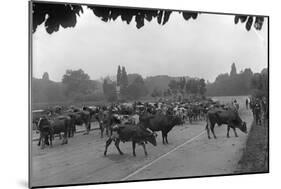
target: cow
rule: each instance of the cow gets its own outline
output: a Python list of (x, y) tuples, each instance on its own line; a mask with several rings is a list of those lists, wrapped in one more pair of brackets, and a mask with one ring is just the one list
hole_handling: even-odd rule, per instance
[(39, 144), (39, 146), (41, 142), (41, 148), (42, 150), (47, 142), (48, 144), (47, 140), (50, 139), (50, 145), (52, 148), (52, 142), (54, 134), (59, 134), (62, 132), (64, 133), (64, 137), (62, 141), (62, 145), (68, 143), (67, 137), (68, 137), (69, 126), (69, 122), (70, 118), (66, 116), (61, 116), (51, 119), (49, 119), (45, 116), (39, 119), (38, 125), (38, 129), (40, 133)]
[[(60, 106), (56, 106), (54, 111), (50, 111), (48, 115), (48, 116), (50, 119), (54, 119), (58, 118), (61, 119), (65, 119), (67, 120), (68, 130), (68, 137), (73, 137), (76, 130), (75, 125), (77, 117), (80, 117), (71, 111), (66, 111), (64, 112)], [(61, 136), (60, 133), (58, 133), (60, 138), (61, 140)]]
[(124, 142), (128, 142), (131, 141), (132, 143), (133, 152), (133, 156), (136, 156), (135, 149), (136, 144), (142, 145), (146, 157), (148, 153), (147, 154), (145, 143), (149, 142), (150, 143), (154, 146), (158, 145), (157, 144), (156, 139), (156, 133), (154, 133), (146, 129), (140, 125), (125, 125), (119, 124), (112, 127), (112, 134), (106, 142), (105, 150), (104, 152), (104, 156), (108, 155), (107, 154), (107, 150), (109, 146), (114, 140), (115, 144), (115, 145), (120, 155), (123, 155), (123, 152), (120, 150), (119, 145), (120, 141)]
[(247, 129), (246, 124), (244, 121), (242, 121), (237, 111), (230, 109), (225, 110), (220, 108), (216, 108), (209, 110), (207, 113), (207, 123), (206, 128), (209, 140), (210, 139), (211, 139), (209, 130), (211, 129), (213, 135), (215, 139), (217, 138), (214, 132), (214, 128), (215, 124), (218, 124), (220, 127), (222, 124), (226, 124), (227, 126), (227, 138), (229, 138), (229, 132), (230, 128), (232, 128), (236, 137), (238, 137), (236, 130), (236, 128), (240, 129), (242, 132), (247, 133)]
[(85, 106), (81, 109), (84, 111), (88, 111), (90, 114), (90, 118), (92, 122), (93, 118), (97, 118), (95, 117), (99, 111), (98, 107), (91, 106), (87, 107), (89, 106)]
[(84, 134), (84, 135), (89, 134), (91, 123), (91, 116), (89, 112), (87, 111), (82, 110), (78, 109), (72, 108), (73, 109), (68, 111), (68, 115), (75, 119), (74, 122), (75, 120), (75, 125), (81, 125), (85, 124), (86, 130)]
[(68, 130), (68, 137), (74, 137), (74, 133), (76, 132), (76, 125), (78, 122), (77, 120), (79, 119), (79, 115), (75, 113), (71, 112), (66, 112), (62, 115), (67, 116), (68, 116), (68, 120), (69, 118), (68, 123), (69, 123)]
[(103, 134), (104, 130), (106, 130), (106, 134), (108, 137), (112, 121), (112, 115), (107, 111), (99, 111), (99, 113), (97, 115), (97, 120), (98, 120), (101, 132), (101, 138), (103, 138)]
[(161, 131), (162, 133), (162, 140), (163, 144), (168, 144), (168, 142), (167, 138), (168, 134), (172, 129), (175, 125), (179, 125), (183, 123), (183, 120), (178, 116), (172, 115), (168, 115), (158, 114), (156, 115), (145, 115), (140, 118), (140, 124), (141, 124), (146, 128), (148, 128), (154, 132), (157, 131)]

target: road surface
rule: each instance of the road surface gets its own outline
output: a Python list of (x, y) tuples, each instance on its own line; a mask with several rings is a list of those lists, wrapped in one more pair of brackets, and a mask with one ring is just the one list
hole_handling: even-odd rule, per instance
[[(147, 144), (148, 156), (145, 156), (141, 146), (137, 146), (136, 151), (137, 157), (132, 156), (132, 147), (131, 143), (121, 143), (120, 148), (125, 154), (122, 156), (118, 154), (117, 150), (113, 144), (109, 147), (107, 157), (103, 156), (105, 142), (106, 138), (101, 139), (99, 130), (91, 131), (90, 135), (77, 134), (74, 138), (69, 138), (69, 144), (65, 145), (60, 145), (60, 140), (56, 138), (53, 148), (46, 148), (42, 150), (37, 146), (35, 140), (32, 144), (32, 176), (31, 181), (33, 186), (52, 185), (103, 182), (163, 178), (196, 176), (234, 173), (246, 142), (247, 135), (237, 130), (239, 137), (235, 138), (232, 130), (230, 133), (231, 138), (226, 138), (226, 126), (215, 127), (215, 131), (217, 135), (217, 139), (208, 140), (205, 130), (206, 121), (202, 121), (191, 125), (188, 123), (184, 125), (175, 127), (168, 135), (169, 145), (163, 145), (160, 132), (157, 138), (157, 147)], [(250, 111), (247, 111), (242, 108), (240, 114), (243, 120), (246, 121), (248, 130), (249, 130), (253, 119)]]

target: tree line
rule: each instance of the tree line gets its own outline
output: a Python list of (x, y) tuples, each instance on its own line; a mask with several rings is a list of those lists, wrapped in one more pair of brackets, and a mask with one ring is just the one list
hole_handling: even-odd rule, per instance
[(265, 69), (260, 73), (253, 73), (251, 69), (247, 68), (243, 70), (238, 73), (236, 67), (234, 62), (231, 66), (230, 74), (226, 73), (220, 74), (218, 75), (213, 83), (208, 83), (207, 86), (207, 90), (206, 95), (211, 96), (227, 96), (244, 95), (248, 95), (253, 94), (258, 95), (258, 93), (263, 93), (263, 94), (267, 93), (268, 88), (266, 84), (264, 83), (268, 83), (268, 80), (267, 69)]
[[(128, 74), (125, 67), (118, 66), (116, 75), (116, 79), (105, 78), (102, 82), (90, 79), (90, 76), (81, 69), (75, 70), (66, 70), (66, 72), (62, 78), (62, 82), (54, 82), (50, 80), (47, 72), (43, 73), (42, 80), (33, 78), (33, 88), (32, 86), (33, 101), (36, 102), (75, 101), (81, 102), (86, 101), (97, 101), (106, 100), (110, 102), (130, 100), (137, 100), (143, 97), (163, 98), (177, 97), (186, 98), (190, 96), (228, 96), (241, 95), (268, 96), (268, 70), (264, 69), (261, 73), (254, 73), (248, 68), (238, 73), (234, 62), (231, 66), (231, 72), (218, 75), (213, 83), (207, 83), (206, 85), (204, 78), (200, 79), (184, 77), (171, 78), (168, 80), (164, 78), (160, 77), (155, 80), (144, 80), (140, 74)], [(159, 87), (159, 84), (164, 82), (167, 83), (166, 87)], [(150, 86), (150, 90), (148, 90), (148, 86)]]

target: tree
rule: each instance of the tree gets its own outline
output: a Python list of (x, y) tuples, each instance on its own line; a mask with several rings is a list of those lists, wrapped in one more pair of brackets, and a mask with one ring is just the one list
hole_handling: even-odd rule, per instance
[(207, 95), (216, 96), (226, 96), (243, 95), (247, 95), (251, 94), (254, 90), (259, 90), (261, 91), (263, 87), (259, 85), (264, 82), (259, 81), (261, 77), (261, 73), (253, 74), (252, 70), (250, 68), (246, 68), (245, 70), (240, 72), (240, 73), (235, 75), (235, 77), (231, 76), (227, 73), (218, 75), (214, 83), (211, 83), (206, 86), (207, 90)]
[[(253, 25), (256, 30), (261, 30), (263, 25), (264, 19), (264, 17), (262, 16), (257, 16), (253, 17), (255, 16), (240, 15), (236, 15), (234, 19), (234, 23), (237, 24), (238, 24), (240, 20), (241, 23), (245, 23), (245, 27), (247, 31), (250, 31), (252, 26)], [(255, 18), (255, 22), (254, 20)]]
[(165, 97), (171, 96), (171, 92), (170, 89), (168, 89), (164, 91), (163, 94)]
[(206, 92), (206, 87), (205, 80), (204, 79), (200, 79), (199, 82), (199, 93), (201, 96), (205, 96), (204, 95)]
[(126, 95), (128, 98), (136, 100), (143, 96), (145, 96), (147, 94), (147, 90), (145, 85), (144, 82), (143, 78), (139, 75), (138, 75), (132, 83), (128, 86), (126, 91)]
[(121, 74), (122, 76), (120, 65), (118, 66), (117, 75), (117, 86), (120, 86), (121, 80)]
[(158, 88), (154, 88), (153, 93), (152, 91), (151, 96), (155, 98), (156, 97), (161, 97), (162, 95), (162, 91), (157, 89)]
[(90, 81), (90, 78), (88, 74), (84, 73), (85, 72), (81, 69), (77, 70), (68, 70), (67, 69), (66, 74), (63, 75), (62, 83), (63, 83), (67, 86), (66, 89), (66, 95), (72, 95), (76, 93), (87, 94), (89, 94), (89, 92), (94, 90), (95, 88), (95, 86), (93, 86), (93, 82)]
[(198, 92), (199, 88), (199, 84), (198, 80), (194, 79), (189, 80), (191, 81), (190, 88), (191, 95), (192, 94), (198, 94), (199, 90)]
[(185, 91), (184, 90), (186, 85), (186, 81), (184, 77), (181, 77), (179, 81), (178, 82), (178, 87), (181, 94), (184, 95)]
[[(200, 13), (192, 11), (175, 11), (156, 9), (145, 9), (125, 8), (113, 7), (115, 8), (90, 5), (85, 6), (92, 11), (95, 16), (99, 18), (104, 22), (115, 21), (119, 16), (122, 21), (128, 24), (135, 21), (137, 29), (143, 28), (145, 21), (151, 22), (154, 18), (159, 25), (165, 25), (169, 20), (171, 14), (176, 12), (182, 15), (183, 19), (187, 21), (191, 19), (196, 19)], [(62, 28), (75, 27), (77, 22), (77, 17), (83, 13), (83, 9), (81, 5), (74, 4), (68, 3), (58, 3), (54, 4), (52, 3), (32, 2), (33, 24), (32, 31), (35, 32), (38, 26), (44, 23), (46, 31), (50, 34), (59, 30), (61, 25)], [(236, 15), (234, 19), (234, 23), (237, 24), (240, 22), (245, 23), (245, 27), (248, 32), (253, 25), (256, 30), (261, 30), (264, 22), (264, 16)]]
[[(68, 4), (58, 4), (34, 2), (32, 3), (33, 19), (33, 31), (34, 33), (39, 25), (45, 22), (45, 27), (46, 31), (50, 34), (59, 30), (60, 26), (64, 28), (71, 27), (75, 27), (77, 22), (77, 18), (82, 12), (83, 14), (83, 9), (81, 5), (66, 3)], [(146, 9), (124, 8), (114, 7), (106, 7), (91, 5), (87, 5), (86, 7), (91, 10), (96, 17), (100, 18), (103, 22), (115, 21), (119, 17), (121, 17), (121, 20), (126, 23), (129, 24), (135, 20), (136, 28), (140, 29), (144, 26), (145, 20), (151, 22), (154, 18), (159, 25), (165, 25), (168, 21), (172, 12), (171, 10), (151, 9), (150, 10)], [(198, 15), (198, 12), (190, 11), (175, 11), (183, 16), (184, 20), (196, 19)], [(48, 15), (48, 17), (45, 16)]]
[(109, 102), (113, 102), (117, 100), (116, 85), (116, 83), (112, 82), (109, 78), (105, 78), (107, 79), (104, 79), (103, 86), (103, 90), (105, 97)]
[(257, 97), (267, 97), (268, 99), (268, 74), (266, 73), (257, 73), (253, 75), (251, 82), (251, 86), (253, 90), (253, 95)]
[(232, 63), (231, 68), (230, 76), (234, 76), (237, 75), (237, 72), (236, 68), (235, 63)]
[(49, 74), (46, 72), (45, 71), (42, 77), (43, 80), (45, 80), (49, 81)]
[(127, 73), (125, 67), (122, 67), (122, 70), (120, 80), (120, 84), (124, 86), (123, 87), (129, 86), (128, 85), (128, 80)]
[(177, 94), (178, 90), (178, 84), (176, 80), (171, 80), (168, 85), (171, 91), (174, 95)]
[(120, 93), (124, 98), (126, 95), (126, 93), (128, 85), (128, 79), (125, 67), (122, 67), (121, 75), (120, 80)]

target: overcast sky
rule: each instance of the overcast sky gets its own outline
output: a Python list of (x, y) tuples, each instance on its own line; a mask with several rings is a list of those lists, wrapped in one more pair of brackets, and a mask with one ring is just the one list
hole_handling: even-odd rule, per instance
[(119, 18), (115, 21), (105, 23), (97, 17), (88, 9), (84, 7), (84, 13), (78, 19), (75, 27), (66, 29), (60, 28), (60, 30), (50, 35), (45, 31), (44, 24), (39, 26), (33, 36), (33, 76), (37, 78), (41, 78), (44, 72), (48, 72), (51, 80), (57, 81), (61, 81), (63, 75), (67, 69), (82, 69), (89, 74), (91, 79), (98, 79), (102, 77), (111, 76), (116, 74), (118, 65), (125, 66), (127, 73), (139, 73), (144, 77), (158, 75), (183, 76), (199, 77), (211, 81), (215, 79), (218, 74), (229, 72), (232, 63), (235, 62), (237, 71), (247, 68), (251, 68), (253, 72), (259, 72), (267, 66), (267, 19), (265, 20), (262, 31), (257, 31), (253, 28), (247, 33), (244, 24), (234, 24), (234, 16), (224, 15), (200, 14), (196, 20), (185, 21), (182, 16), (176, 12), (173, 12), (168, 22), (164, 26), (160, 25), (154, 19), (150, 22), (145, 22), (145, 26), (140, 29), (136, 28), (134, 20), (128, 25)]

